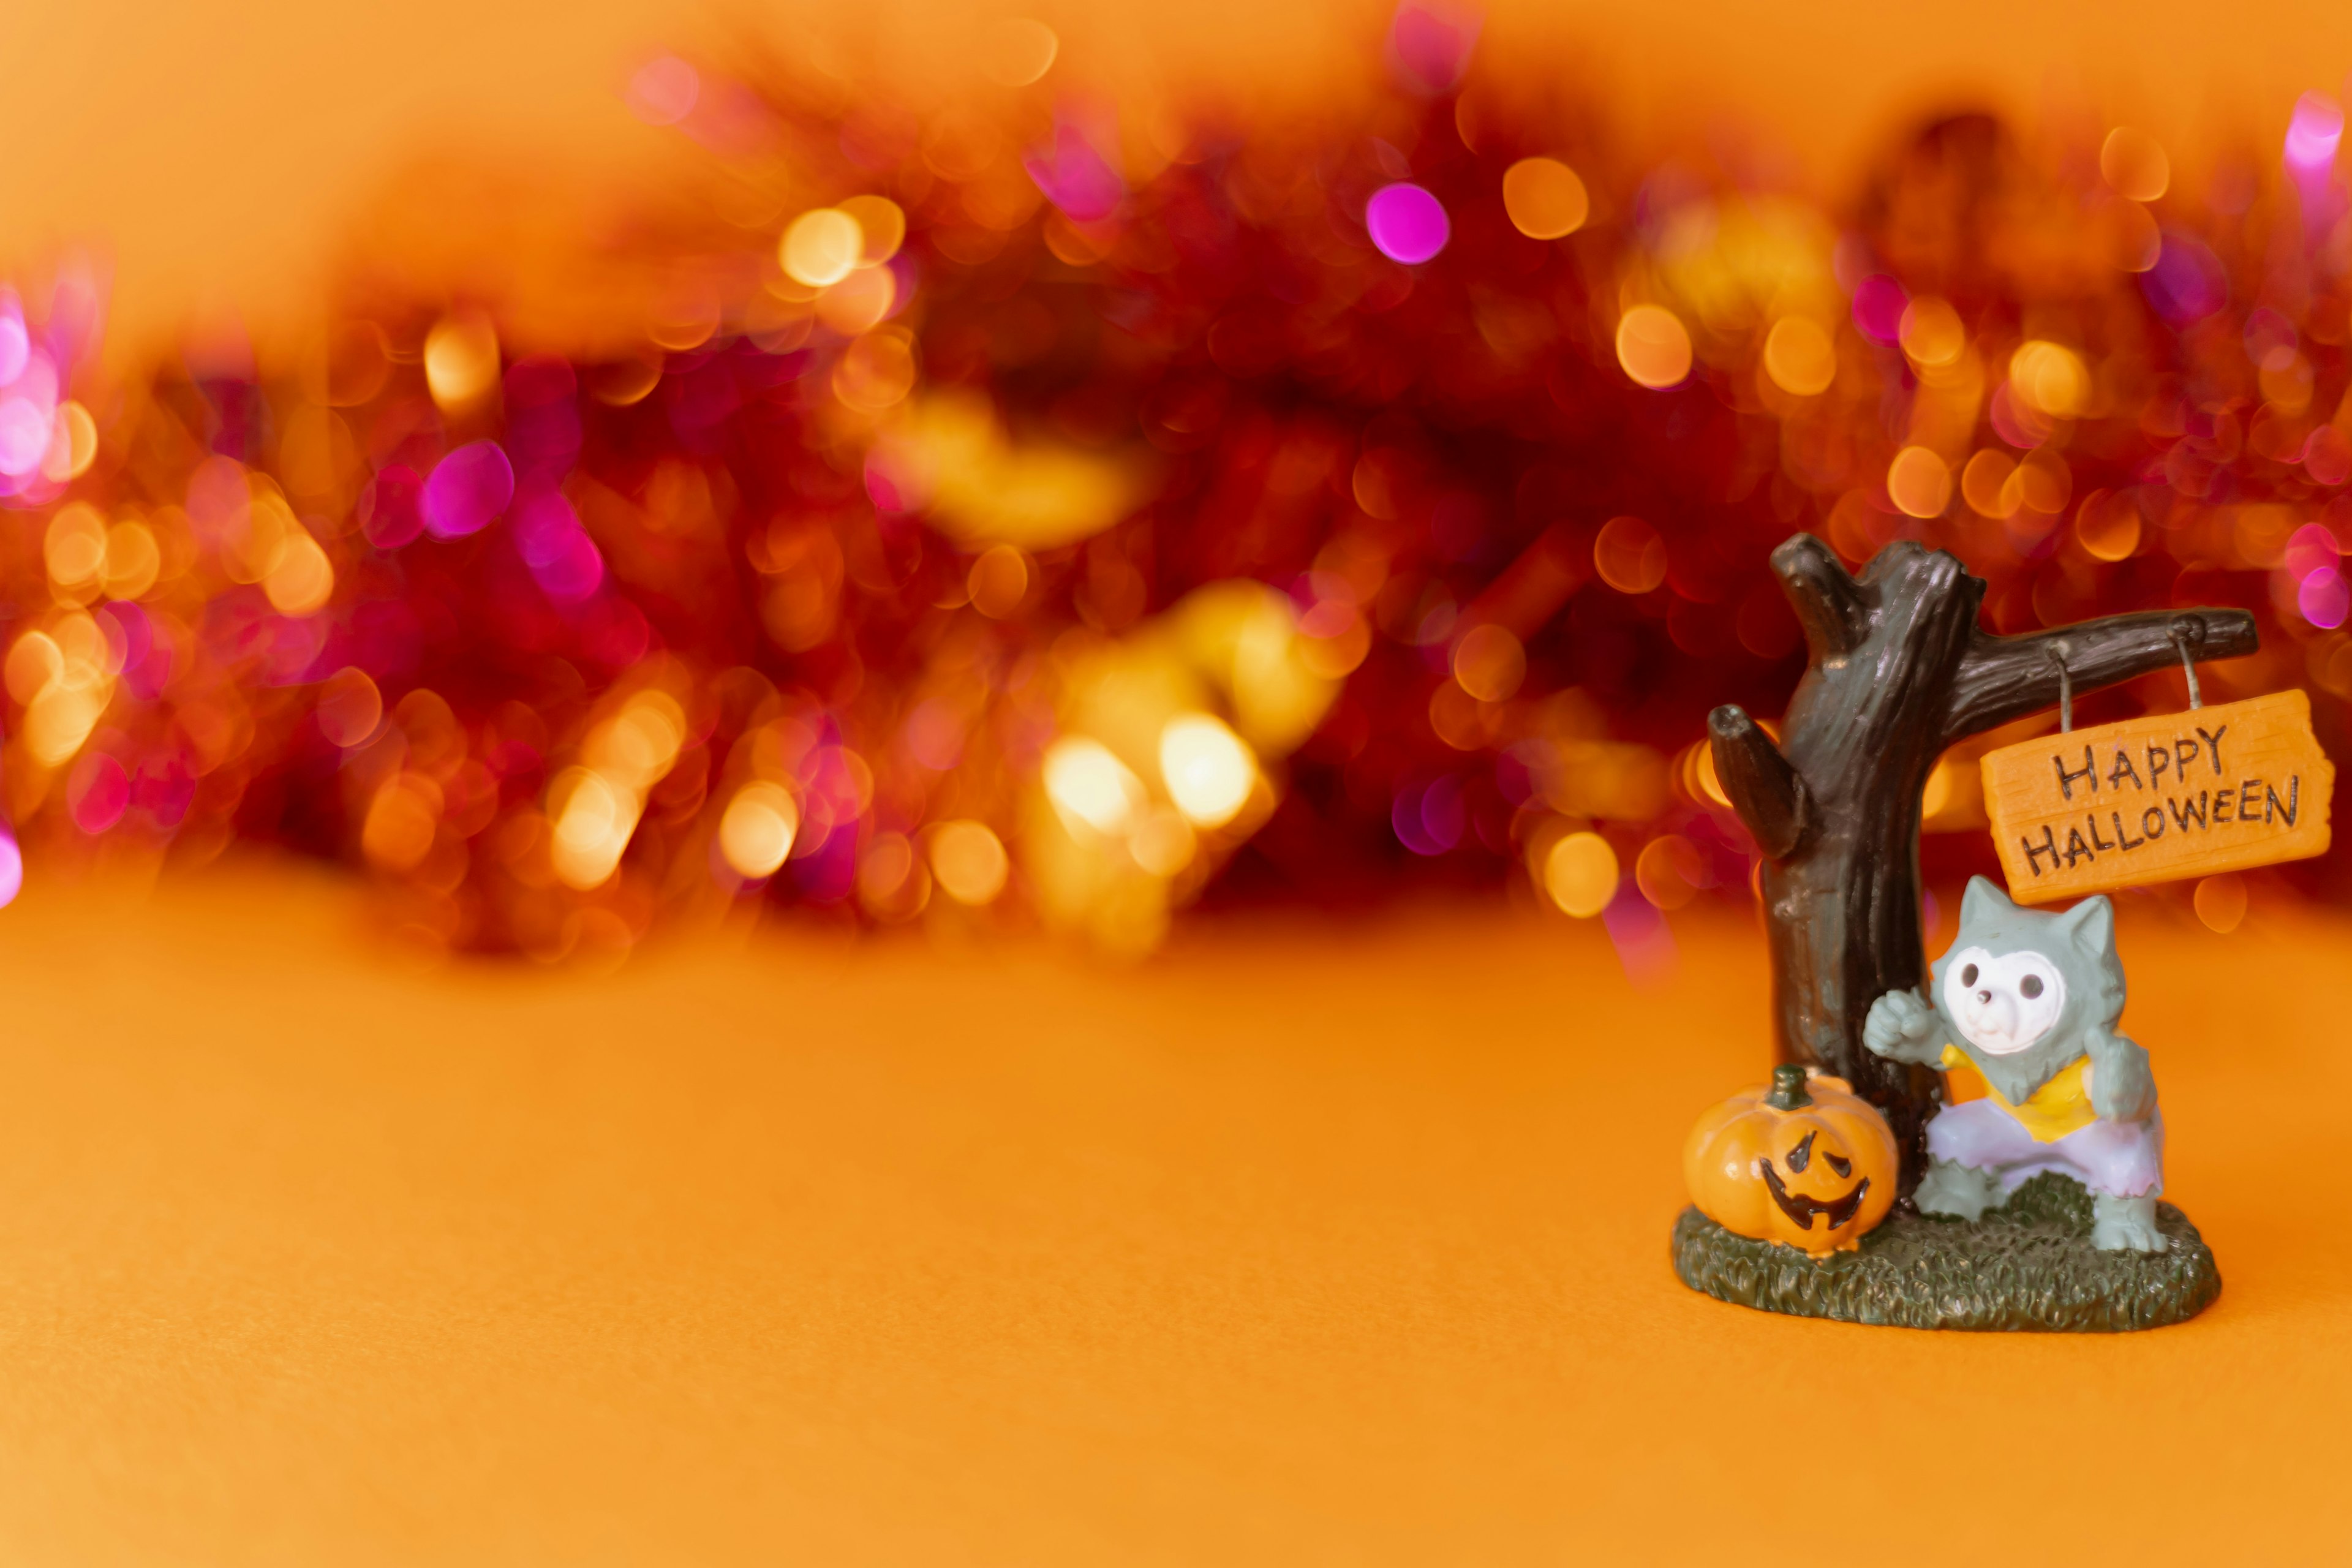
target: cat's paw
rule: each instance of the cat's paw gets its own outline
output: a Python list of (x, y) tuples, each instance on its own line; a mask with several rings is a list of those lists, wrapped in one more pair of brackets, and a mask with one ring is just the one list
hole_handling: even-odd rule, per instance
[(1936, 1011), (1917, 993), (1906, 989), (1889, 991), (1873, 1003), (1864, 1019), (1864, 1044), (1874, 1054), (1892, 1059), (1927, 1064), (1935, 1061), (1937, 1054), (1927, 1048), (1937, 1025)]

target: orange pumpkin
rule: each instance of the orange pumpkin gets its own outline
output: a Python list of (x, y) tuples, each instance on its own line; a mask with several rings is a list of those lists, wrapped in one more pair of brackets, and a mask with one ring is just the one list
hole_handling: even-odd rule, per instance
[(1692, 1199), (1704, 1213), (1735, 1234), (1798, 1247), (1818, 1258), (1853, 1247), (1888, 1214), (1895, 1195), (1898, 1150), (1886, 1121), (1843, 1080), (1788, 1064), (1775, 1068), (1772, 1085), (1734, 1095), (1704, 1113), (1691, 1131), (1683, 1154), (1685, 1179)]

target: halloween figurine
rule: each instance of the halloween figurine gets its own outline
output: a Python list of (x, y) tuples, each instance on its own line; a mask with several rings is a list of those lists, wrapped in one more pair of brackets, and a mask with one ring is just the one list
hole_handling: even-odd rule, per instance
[[(2298, 858), (2321, 851), (2332, 773), (2292, 693), (2202, 708), (2196, 666), (2256, 651), (2253, 617), (2235, 608), (2166, 608), (2003, 637), (1982, 625), (1985, 585), (1948, 553), (1897, 540), (1855, 574), (1822, 541), (1799, 533), (1771, 557), (1808, 643), (1808, 663), (1776, 727), (1727, 704), (1709, 715), (1710, 757), (1720, 790), (1757, 847), (1759, 910), (1770, 952), (1773, 1084), (1709, 1110), (1685, 1146), (1690, 1204), (1675, 1221), (1670, 1258), (1693, 1290), (1762, 1310), (1915, 1328), (2081, 1332), (2151, 1329), (2195, 1316), (2222, 1288), (2212, 1253), (2179, 1208), (2161, 1200), (2164, 1133), (2146, 1052), (2118, 1032), (2126, 989), (2106, 889)], [(2057, 733), (1978, 754), (1997, 849), (2028, 856), (2007, 893), (1980, 878), (1965, 892), (1958, 941), (1931, 967), (1923, 950), (1919, 850), (1922, 792), (1933, 770), (1974, 737), (2053, 709)], [(2074, 704), (2127, 680), (2178, 669), (2190, 711), (2151, 712), (2074, 729)], [(2169, 760), (2160, 792), (2149, 760), (2160, 744)], [(2072, 900), (2063, 914), (2018, 907)], [(2215, 775), (2184, 776), (2193, 760)]]
[(2161, 1251), (2166, 1244), (2156, 1225), (2155, 1201), (2161, 1189), (2163, 1128), (2146, 1051), (2116, 1031), (2126, 996), (2125, 976), (2115, 949), (2112, 905), (2101, 895), (2056, 914), (2024, 910), (1979, 876), (1967, 885), (1955, 942), (1931, 968), (1931, 1002), (1909, 989), (1890, 990), (1874, 1001), (1865, 1021), (1864, 1044), (1881, 1058), (1948, 1069), (1956, 1092), (1927, 1125), (1927, 1168), (1914, 1196), (1923, 1213), (1976, 1221), (2037, 1173), (2053, 1171), (2077, 1181), (2092, 1194), (2094, 1247), (2105, 1250)]

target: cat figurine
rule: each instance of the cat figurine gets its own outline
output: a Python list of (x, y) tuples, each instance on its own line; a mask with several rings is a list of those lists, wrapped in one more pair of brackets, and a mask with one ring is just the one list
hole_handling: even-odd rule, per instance
[(1930, 1164), (1915, 1195), (1922, 1212), (1972, 1220), (2002, 1203), (2032, 1174), (2057, 1171), (2081, 1183), (2093, 1195), (2095, 1247), (2107, 1250), (2161, 1251), (2167, 1245), (2156, 1224), (2155, 1200), (2161, 1192), (2163, 1127), (2146, 1051), (2116, 1031), (2125, 1003), (2125, 976), (2114, 945), (2113, 907), (2105, 896), (2090, 897), (2061, 914), (2023, 910), (1984, 877), (1976, 877), (1965, 889), (1957, 938), (1930, 971), (1930, 1002), (1911, 990), (1891, 991), (1874, 1003), (1865, 1019), (1864, 1046), (1887, 1059), (1947, 1068), (1957, 1085), (1979, 1077), (1988, 1093), (1942, 1107), (1925, 1130)]

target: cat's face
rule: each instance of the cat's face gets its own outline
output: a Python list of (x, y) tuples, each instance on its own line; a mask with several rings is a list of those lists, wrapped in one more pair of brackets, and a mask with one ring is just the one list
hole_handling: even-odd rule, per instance
[(1963, 900), (1958, 932), (1951, 948), (1931, 968), (1931, 994), (1952, 1040), (2006, 1100), (2019, 1104), (2057, 1071), (2082, 1055), (2092, 1030), (2117, 1023), (2124, 1002), (2123, 973), (2114, 950), (2111, 904), (2096, 897), (2058, 914), (2021, 909), (1981, 877), (1971, 881)]
[(2046, 1037), (2057, 1025), (2065, 1006), (2067, 990), (2063, 973), (2049, 956), (2032, 950), (1996, 954), (1979, 945), (1958, 949), (1946, 960), (1941, 999), (1947, 1014), (1968, 1043), (1990, 1055), (2007, 1057), (2026, 1050)]

